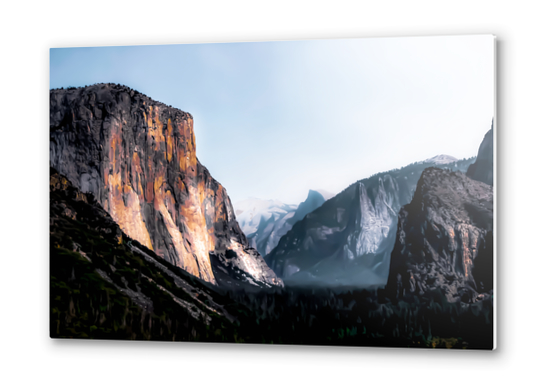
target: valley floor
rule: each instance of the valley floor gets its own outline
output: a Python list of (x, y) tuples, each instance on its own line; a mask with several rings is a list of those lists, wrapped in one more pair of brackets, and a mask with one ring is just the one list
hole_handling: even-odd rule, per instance
[(469, 304), (459, 303), (449, 304), (443, 296), (422, 300), (414, 296), (394, 303), (386, 298), (384, 291), (355, 290), (339, 293), (331, 289), (287, 288), (256, 292), (232, 291), (206, 291), (218, 307), (224, 309), (222, 313), (205, 312), (203, 304), (201, 314), (194, 316), (194, 310), (178, 305), (154, 285), (141, 280), (137, 284), (142, 297), (153, 296), (152, 307), (146, 310), (134, 303), (134, 299), (113, 284), (106, 281), (78, 254), (61, 248), (52, 248), (53, 266), (57, 260), (62, 262), (62, 268), (54, 268), (51, 278), (51, 337), (58, 338), (130, 339), (147, 340), (262, 343), (277, 344), (435, 348), (492, 349), (493, 331), (493, 306), (490, 300)]

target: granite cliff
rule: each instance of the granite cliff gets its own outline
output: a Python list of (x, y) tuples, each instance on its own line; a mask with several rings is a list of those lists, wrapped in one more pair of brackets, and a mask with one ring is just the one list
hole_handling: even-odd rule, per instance
[(230, 200), (224, 188), (197, 159), (193, 120), (190, 114), (163, 104), (127, 87), (113, 84), (98, 84), (82, 88), (58, 89), (50, 91), (50, 165), (84, 193), (91, 193), (126, 234), (171, 263), (204, 280), (214, 284), (222, 283), (216, 276), (233, 276), (253, 285), (263, 286), (282, 285), (282, 281), (269, 269), (259, 254), (250, 247), (236, 220)]
[(428, 168), (422, 173), (411, 203), (404, 206), (399, 213), (398, 227), (395, 245), (391, 255), (391, 263), (387, 289), (391, 295), (400, 298), (407, 294), (425, 295), (440, 289), (449, 302), (472, 302), (490, 297), (493, 284), (493, 188), (485, 183), (473, 180), (462, 173), (434, 168)]
[(493, 123), (491, 129), (486, 134), (480, 146), (476, 160), (467, 170), (467, 176), (475, 180), (483, 182), (489, 185), (493, 185), (493, 140), (494, 142), (493, 133)]

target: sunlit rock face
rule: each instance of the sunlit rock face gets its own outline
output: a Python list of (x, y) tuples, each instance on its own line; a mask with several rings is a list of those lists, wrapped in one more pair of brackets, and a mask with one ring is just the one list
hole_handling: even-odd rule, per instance
[[(158, 255), (198, 277), (212, 283), (218, 283), (211, 264), (209, 252), (220, 255), (230, 250), (243, 259), (262, 259), (259, 254), (248, 251), (248, 243), (236, 220), (231, 203), (226, 191), (197, 159), (192, 115), (162, 104), (126, 87), (112, 84), (100, 84), (88, 87), (66, 90), (51, 90), (50, 95), (50, 164), (83, 192), (91, 192), (126, 234), (154, 251)], [(252, 266), (246, 272), (269, 285), (282, 284), (271, 270), (263, 268), (264, 262), (262, 268)]]
[(476, 162), (470, 166), (466, 175), (475, 180), (481, 181), (489, 185), (493, 185), (493, 140), (494, 142), (493, 133), (493, 123), (491, 129), (486, 134), (479, 148)]
[(422, 295), (440, 288), (449, 302), (461, 301), (471, 302), (484, 298), (492, 288), (493, 260), (493, 188), (487, 184), (470, 179), (464, 173), (432, 168), (424, 171), (418, 183), (412, 202), (400, 210), (396, 241), (391, 257), (390, 271), (387, 289), (393, 296), (402, 297), (407, 293)]
[(475, 159), (455, 160), (449, 156), (438, 156), (435, 163), (428, 160), (408, 165), (403, 168), (381, 173), (356, 182), (326, 202), (320, 207), (309, 213), (281, 238), (276, 248), (265, 257), (268, 264), (287, 284), (319, 284), (335, 286), (384, 286), (388, 278), (391, 252), (394, 246), (398, 213), (401, 207), (411, 201), (418, 180), (423, 170), (432, 166), (464, 171)]

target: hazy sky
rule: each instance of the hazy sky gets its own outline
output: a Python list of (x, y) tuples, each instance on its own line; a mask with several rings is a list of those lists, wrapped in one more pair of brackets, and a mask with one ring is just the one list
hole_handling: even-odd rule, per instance
[(446, 154), (460, 158), (474, 156), (494, 117), (494, 38), (488, 35), (472, 36), (318, 40), (279, 42), (51, 49), (50, 88), (81, 86), (104, 82), (120, 83), (136, 89), (154, 99), (191, 113), (194, 117), (197, 157), (225, 187), (233, 202), (249, 197), (279, 200), (296, 204), (305, 199), (309, 189), (322, 189), (337, 193), (355, 181), (381, 171), (399, 167), (440, 154)]

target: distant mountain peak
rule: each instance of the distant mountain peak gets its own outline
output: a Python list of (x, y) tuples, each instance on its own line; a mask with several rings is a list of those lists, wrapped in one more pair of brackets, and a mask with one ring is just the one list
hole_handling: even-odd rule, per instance
[(443, 154), (441, 154), (425, 160), (424, 163), (429, 163), (429, 162), (437, 164), (446, 164), (458, 161), (458, 159), (452, 156), (447, 155)]
[(318, 198), (320, 199), (323, 198), (325, 199), (322, 194), (318, 191), (317, 190), (309, 189), (307, 197), (305, 201), (307, 201), (311, 199)]
[(325, 200), (328, 200), (336, 195), (336, 193), (329, 192), (325, 190), (321, 189), (318, 189), (313, 191), (317, 192), (324, 197)]
[(289, 211), (296, 209), (298, 205), (286, 204), (278, 200), (254, 198), (255, 197), (252, 197), (239, 201), (233, 204), (235, 209), (235, 214), (240, 216), (244, 212), (251, 212), (251, 217), (259, 212), (266, 210), (268, 211), (279, 210)]
[(285, 204), (277, 200), (266, 200), (255, 198), (251, 198), (240, 201), (234, 204), (236, 217), (251, 246), (257, 249), (261, 254), (265, 255), (270, 252), (276, 247), (281, 237), (289, 231), (295, 223), (301, 220), (306, 215), (319, 207), (328, 199), (334, 195), (325, 191), (315, 190), (309, 190), (306, 199), (298, 205), (290, 204)]
[(489, 185), (493, 185), (493, 158), (494, 154), (493, 141), (493, 121), (491, 128), (485, 135), (479, 149), (475, 163), (471, 165), (467, 171), (467, 176), (475, 180), (481, 181)]

